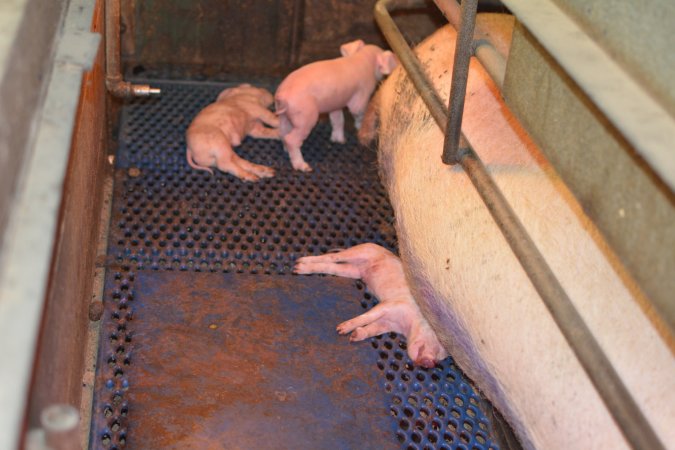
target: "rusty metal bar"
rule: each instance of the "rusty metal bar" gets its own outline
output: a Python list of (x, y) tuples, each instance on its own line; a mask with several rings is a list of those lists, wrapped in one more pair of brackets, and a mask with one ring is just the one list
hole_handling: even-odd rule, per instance
[[(663, 449), (664, 447), (649, 424), (557, 279), (479, 158), (467, 142), (467, 148), (459, 156), (458, 161), (466, 172), (519, 261), (587, 374), (628, 443), (635, 449)], [(418, 6), (419, 2), (412, 0), (378, 0), (374, 10), (377, 23), (427, 105), (432, 115), (442, 129), (446, 124), (448, 113), (438, 95), (433, 89), (414, 54), (404, 39), (390, 15), (388, 9)]]
[(120, 48), (120, 19), (121, 13), (120, 0), (106, 0), (105, 5), (105, 28), (106, 62), (106, 76), (105, 80), (108, 91), (117, 98), (131, 98), (137, 96), (144, 96), (157, 95), (161, 93), (160, 89), (150, 87), (149, 85), (139, 85), (124, 81), (121, 71)]
[(463, 0), (461, 5), (460, 26), (456, 41), (448, 110), (447, 121), (442, 159), (445, 164), (455, 164), (459, 161), (461, 128), (468, 76), (470, 59), (473, 52), (473, 36), (477, 11), (478, 0)]

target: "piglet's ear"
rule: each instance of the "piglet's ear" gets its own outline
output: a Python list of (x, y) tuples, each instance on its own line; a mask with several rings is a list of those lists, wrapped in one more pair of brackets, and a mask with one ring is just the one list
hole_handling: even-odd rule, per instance
[(230, 88), (223, 90), (218, 96), (216, 101), (219, 101), (232, 96), (234, 93), (234, 89), (237, 89), (235, 88)]
[(359, 39), (348, 43), (343, 44), (340, 48), (341, 55), (344, 57), (349, 56), (355, 53), (359, 50), (365, 45), (364, 41)]
[(377, 64), (380, 74), (387, 75), (391, 73), (398, 65), (398, 61), (395, 55), (390, 51), (384, 51), (377, 55)]

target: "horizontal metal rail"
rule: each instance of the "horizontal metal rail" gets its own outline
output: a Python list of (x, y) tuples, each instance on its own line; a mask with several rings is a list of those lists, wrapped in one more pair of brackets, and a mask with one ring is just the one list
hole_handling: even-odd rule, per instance
[[(417, 58), (399, 31), (387, 9), (421, 7), (426, 2), (415, 0), (379, 0), (375, 6), (375, 18), (380, 28), (441, 129), (457, 134), (446, 138), (459, 142), (458, 151), (452, 158), (463, 167), (546, 306), (629, 444), (635, 449), (664, 449), (663, 445), (644, 416), (550, 268), (479, 158), (461, 132), (461, 119), (457, 128), (448, 126), (448, 110), (428, 80)], [(478, 0), (462, 0), (462, 17), (474, 19)], [(459, 33), (462, 37), (473, 36), (473, 24), (461, 24)], [(453, 88), (456, 95), (466, 95), (464, 90), (455, 88), (454, 71), (458, 70), (457, 65), (453, 69)], [(455, 64), (463, 64), (467, 66), (462, 72), (468, 74), (469, 57), (464, 61), (455, 60)], [(471, 40), (457, 38), (457, 45), (471, 45)], [(455, 54), (466, 53), (465, 49), (457, 49)], [(457, 101), (450, 98), (450, 105)]]

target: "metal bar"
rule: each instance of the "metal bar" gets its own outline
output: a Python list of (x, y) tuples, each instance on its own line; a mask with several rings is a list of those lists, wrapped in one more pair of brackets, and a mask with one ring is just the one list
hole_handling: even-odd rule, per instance
[[(505, 59), (494, 47), (487, 39), (479, 39), (474, 42), (474, 54), (481, 63), (500, 90), (502, 89), (506, 70), (506, 63)], [(461, 25), (461, 14), (460, 7), (456, 0), (433, 0), (436, 5), (450, 23), (458, 30)], [(480, 28), (480, 24), (477, 24), (474, 39), (476, 34), (480, 36), (484, 34)]]
[[(632, 447), (638, 449), (663, 449), (664, 447), (649, 424), (583, 320), (506, 200), (469, 144), (468, 148), (459, 156), (459, 160), (507, 241), (571, 347), (625, 438)], [(379, 0), (375, 7), (375, 18), (383, 33), (415, 85), (428, 83), (419, 62), (399, 31), (388, 11), (388, 7), (399, 8), (410, 2), (399, 2), (395, 0)], [(438, 112), (439, 98), (429, 83), (421, 86), (420, 93), (437, 123), (443, 128), (448, 114), (443, 105)], [(427, 97), (434, 100), (427, 103)]]
[(594, 337), (523, 226), (475, 153), (470, 149), (462, 153), (460, 162), (524, 269), (563, 334), (574, 352), (622, 433), (631, 446), (636, 449), (663, 449), (663, 446)]
[(422, 0), (379, 0), (374, 7), (375, 19), (392, 49), (395, 53), (425, 103), (438, 126), (444, 129), (447, 122), (446, 107), (427, 77), (421, 65), (403, 37), (390, 15), (387, 9), (389, 5), (397, 9), (422, 7), (427, 4)]
[(445, 130), (445, 137), (442, 161), (446, 164), (456, 164), (459, 159), (459, 151), (463, 113), (470, 60), (473, 50), (473, 36), (477, 11), (477, 0), (463, 0), (461, 6), (460, 27), (456, 42), (450, 92), (447, 123)]
[(108, 91), (116, 97), (123, 98), (131, 98), (137, 96), (147, 96), (160, 94), (160, 89), (150, 87), (149, 85), (137, 85), (123, 80), (121, 72), (120, 47), (120, 19), (121, 13), (120, 0), (107, 0), (105, 4), (105, 27), (106, 61), (106, 76), (105, 80)]

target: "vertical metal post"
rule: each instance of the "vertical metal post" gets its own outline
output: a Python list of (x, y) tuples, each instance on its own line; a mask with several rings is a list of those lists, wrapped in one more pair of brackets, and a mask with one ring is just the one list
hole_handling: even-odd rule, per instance
[[(442, 161), (446, 164), (456, 164), (459, 160), (461, 129), (470, 59), (473, 53), (473, 38), (477, 9), (478, 0), (462, 0), (461, 8), (460, 28), (456, 42), (449, 103), (449, 115), (445, 132), (445, 137)], [(462, 139), (462, 147), (467, 147), (466, 142)]]

